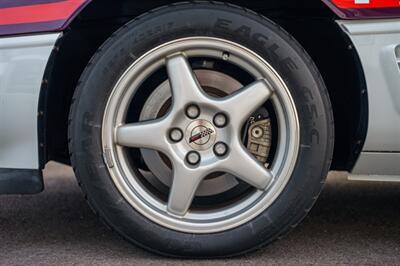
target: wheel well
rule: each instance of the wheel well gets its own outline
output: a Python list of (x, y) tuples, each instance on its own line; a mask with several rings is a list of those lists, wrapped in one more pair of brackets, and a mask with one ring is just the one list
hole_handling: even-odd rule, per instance
[[(260, 0), (254, 1), (232, 0), (231, 3), (246, 7), (262, 14), (278, 23), (296, 38), (314, 60), (328, 88), (333, 108), (335, 123), (335, 148), (332, 169), (343, 170), (350, 170), (358, 156), (365, 138), (367, 117), (368, 113), (366, 96), (365, 81), (358, 57), (350, 42), (335, 22), (334, 14), (320, 1), (302, 1), (280, 0), (268, 1)], [(156, 0), (143, 4), (137, 5), (134, 1), (124, 0), (114, 2), (99, 0), (89, 4), (64, 32), (62, 36), (57, 42), (46, 69), (39, 102), (39, 130), (40, 158), (42, 167), (48, 160), (55, 160), (69, 164), (68, 138), (67, 134), (69, 110), (73, 93), (80, 76), (90, 59), (105, 40), (121, 26), (139, 15), (159, 6), (171, 3), (170, 0)]]

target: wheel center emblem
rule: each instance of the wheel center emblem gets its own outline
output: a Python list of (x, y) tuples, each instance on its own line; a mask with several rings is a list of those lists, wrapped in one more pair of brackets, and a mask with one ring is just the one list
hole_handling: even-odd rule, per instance
[(186, 130), (186, 138), (187, 142), (193, 149), (198, 150), (205, 150), (209, 148), (214, 144), (216, 137), (216, 131), (214, 127), (211, 123), (206, 120), (196, 120), (191, 123)]
[[(197, 144), (202, 145), (208, 142), (212, 133), (214, 133), (213, 129), (202, 126), (198, 126), (192, 130), (192, 132), (191, 136), (189, 140), (189, 143), (195, 142)], [(199, 133), (196, 133), (197, 132)]]

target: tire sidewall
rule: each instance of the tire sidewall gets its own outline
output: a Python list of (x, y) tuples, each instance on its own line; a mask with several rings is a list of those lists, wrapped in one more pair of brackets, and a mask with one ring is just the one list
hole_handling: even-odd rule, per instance
[[(250, 12), (222, 5), (212, 6), (205, 4), (189, 4), (159, 10), (141, 17), (126, 25), (112, 36), (99, 50), (90, 63), (82, 76), (74, 97), (75, 101), (71, 113), (72, 122), (70, 126), (72, 161), (78, 178), (94, 210), (115, 230), (129, 240), (143, 247), (162, 254), (177, 256), (202, 257), (202, 256), (215, 257), (240, 254), (268, 243), (287, 232), (302, 219), (311, 207), (320, 191), (328, 170), (333, 148), (332, 116), (326, 90), (322, 80), (311, 60), (302, 48), (286, 33), (272, 22)], [(138, 58), (150, 49), (169, 41), (192, 36), (204, 36), (222, 38), (242, 45), (263, 57), (278, 73), (284, 80), (291, 93), (297, 109), (300, 123), (300, 148), (296, 165), (292, 175), (285, 188), (269, 208), (249, 222), (231, 230), (212, 234), (192, 234), (179, 232), (157, 225), (140, 214), (124, 199), (115, 186), (104, 163), (101, 136), (101, 127), (105, 108), (112, 89), (125, 70)]]

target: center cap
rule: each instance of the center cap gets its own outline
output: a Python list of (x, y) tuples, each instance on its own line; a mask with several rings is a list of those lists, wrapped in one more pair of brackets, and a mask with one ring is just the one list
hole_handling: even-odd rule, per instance
[(187, 127), (185, 137), (186, 135), (186, 140), (189, 145), (192, 148), (196, 150), (205, 150), (210, 148), (215, 143), (216, 135), (216, 131), (214, 127), (211, 123), (206, 120), (199, 119), (193, 122)]

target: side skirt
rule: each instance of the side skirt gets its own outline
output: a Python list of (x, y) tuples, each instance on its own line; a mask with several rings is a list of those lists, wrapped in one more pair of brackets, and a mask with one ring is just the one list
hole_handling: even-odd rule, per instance
[(18, 169), (0, 168), (0, 194), (32, 194), (39, 193), (43, 190), (44, 186), (42, 174), (42, 170), (28, 169)]

